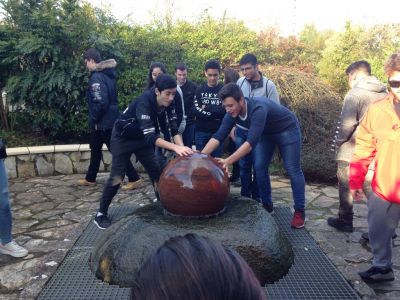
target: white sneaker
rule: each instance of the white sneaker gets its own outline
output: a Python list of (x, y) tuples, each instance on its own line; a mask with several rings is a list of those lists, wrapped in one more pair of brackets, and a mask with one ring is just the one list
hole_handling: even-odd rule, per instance
[(23, 257), (27, 255), (29, 251), (19, 245), (18, 245), (14, 240), (4, 245), (0, 243), (0, 254), (5, 254), (10, 255), (14, 257)]

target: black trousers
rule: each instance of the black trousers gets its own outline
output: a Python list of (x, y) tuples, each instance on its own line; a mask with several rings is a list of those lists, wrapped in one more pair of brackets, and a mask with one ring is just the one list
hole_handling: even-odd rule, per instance
[(124, 177), (127, 167), (127, 162), (133, 153), (136, 157), (146, 170), (153, 184), (158, 183), (160, 176), (160, 168), (154, 153), (154, 146), (148, 145), (144, 139), (138, 140), (128, 140), (124, 138), (118, 137), (113, 134), (111, 141), (112, 163), (111, 173), (105, 185), (100, 203), (100, 207), (99, 212), (107, 215), (108, 210), (113, 198), (116, 194)]
[[(90, 144), (91, 154), (89, 167), (86, 176), (86, 180), (90, 182), (95, 182), (96, 180), (97, 174), (99, 170), (100, 164), (102, 157), (102, 148), (104, 143), (110, 151), (110, 141), (112, 132), (112, 128), (107, 130), (95, 130), (91, 132), (90, 140)], [(133, 166), (129, 157), (127, 164), (126, 173), (128, 177), (129, 181), (136, 181), (140, 178)]]
[[(346, 161), (341, 161), (337, 161), (337, 172), (339, 195), (339, 216), (348, 221), (353, 221), (353, 199), (350, 190), (349, 183), (350, 163)], [(363, 190), (367, 198), (372, 191), (371, 182), (373, 174), (373, 171), (369, 170), (368, 169), (363, 186)]]

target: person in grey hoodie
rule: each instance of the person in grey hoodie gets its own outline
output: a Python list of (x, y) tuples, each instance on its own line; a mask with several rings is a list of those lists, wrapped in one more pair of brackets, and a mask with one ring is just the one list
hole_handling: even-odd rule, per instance
[[(336, 152), (337, 170), (339, 193), (339, 208), (338, 217), (331, 217), (327, 219), (328, 224), (340, 231), (349, 232), (353, 232), (353, 199), (350, 192), (349, 185), (349, 166), (355, 147), (355, 139), (357, 128), (360, 123), (370, 104), (385, 97), (387, 93), (386, 86), (380, 82), (377, 78), (371, 75), (371, 68), (369, 62), (362, 60), (350, 64), (346, 70), (346, 74), (348, 78), (348, 82), (350, 89), (344, 99), (343, 105), (333, 147)], [(370, 191), (370, 180), (364, 187), (366, 194)]]

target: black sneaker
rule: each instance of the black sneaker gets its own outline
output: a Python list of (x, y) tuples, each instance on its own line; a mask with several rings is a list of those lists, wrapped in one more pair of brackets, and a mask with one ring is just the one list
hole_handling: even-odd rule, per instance
[(273, 203), (272, 202), (270, 203), (262, 203), (262, 205), (267, 212), (271, 214), (275, 214), (274, 213)]
[(369, 269), (366, 271), (357, 273), (360, 275), (361, 279), (367, 283), (375, 283), (389, 281), (393, 281), (394, 279), (394, 274), (392, 269), (390, 268), (381, 268), (373, 266)]
[[(368, 232), (366, 232), (361, 235), (361, 236), (364, 240), (369, 241), (369, 236)], [(395, 232), (392, 237), (392, 239), (396, 239), (397, 238), (397, 234)]]
[(101, 216), (96, 216), (94, 219), (94, 223), (96, 224), (98, 228), (103, 230), (107, 228), (111, 225), (111, 222), (109, 218), (105, 215), (99, 215)]
[(238, 176), (231, 176), (229, 179), (230, 182), (233, 183), (238, 180), (240, 180), (240, 177)]
[(343, 218), (339, 217), (329, 217), (327, 221), (328, 225), (335, 228), (340, 231), (345, 232), (353, 232), (353, 223), (352, 221), (344, 220)]

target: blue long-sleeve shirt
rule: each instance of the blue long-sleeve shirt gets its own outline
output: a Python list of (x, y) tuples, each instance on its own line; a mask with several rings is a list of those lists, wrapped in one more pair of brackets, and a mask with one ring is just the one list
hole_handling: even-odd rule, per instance
[(294, 113), (285, 107), (273, 101), (268, 101), (268, 99), (264, 97), (255, 97), (251, 99), (245, 98), (247, 109), (247, 113), (245, 117), (238, 116), (234, 119), (230, 114), (226, 113), (218, 130), (213, 136), (217, 140), (222, 143), (228, 135), (231, 129), (236, 126), (248, 131), (247, 140), (253, 149), (261, 137), (283, 132), (284, 131), (295, 127), (298, 121)]

